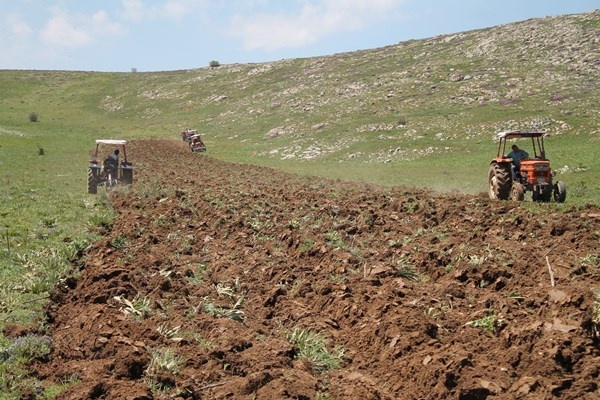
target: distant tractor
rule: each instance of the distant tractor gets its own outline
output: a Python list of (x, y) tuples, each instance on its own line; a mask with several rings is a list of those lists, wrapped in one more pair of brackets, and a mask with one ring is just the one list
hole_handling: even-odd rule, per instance
[(206, 152), (206, 147), (200, 136), (201, 135), (195, 134), (193, 135), (192, 135), (188, 143), (190, 148), (192, 152)]
[(187, 141), (189, 147), (192, 152), (206, 152), (206, 147), (200, 136), (197, 131), (198, 130), (192, 129), (187, 128), (181, 132), (181, 137), (182, 141)]
[[(88, 168), (88, 182), (87, 189), (89, 194), (96, 194), (98, 186), (111, 187), (122, 184), (129, 185), (133, 184), (133, 168), (132, 163), (127, 160), (126, 146), (127, 142), (124, 140), (101, 139), (96, 141), (96, 148), (92, 153)], [(98, 158), (98, 154), (109, 154), (101, 163)], [(121, 156), (124, 158), (119, 162)]]
[[(490, 163), (488, 173), (489, 199), (523, 201), (526, 192), (532, 192), (532, 200), (536, 202), (548, 202), (553, 198), (555, 202), (562, 203), (566, 200), (566, 184), (560, 180), (553, 184), (554, 173), (550, 167), (550, 162), (546, 157), (544, 145), (545, 132), (531, 131), (506, 131), (497, 133), (495, 137), (499, 142), (497, 156)], [(514, 160), (505, 154), (507, 141), (513, 139), (531, 139), (532, 150), (533, 154), (519, 160)]]
[(189, 142), (190, 139), (192, 135), (197, 134), (197, 130), (187, 128), (183, 130), (180, 135), (181, 135), (181, 140), (184, 141)]

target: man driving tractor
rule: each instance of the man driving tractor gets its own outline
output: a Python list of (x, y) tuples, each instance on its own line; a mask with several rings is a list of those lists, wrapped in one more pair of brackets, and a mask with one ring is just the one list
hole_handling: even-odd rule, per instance
[[(89, 194), (96, 194), (99, 186), (112, 187), (119, 184), (132, 185), (133, 181), (133, 164), (128, 160), (126, 148), (127, 141), (115, 139), (97, 139), (95, 148), (91, 153), (88, 168), (88, 179), (87, 186)], [(115, 150), (103, 160), (98, 157), (111, 148)], [(119, 160), (121, 156), (124, 160)]]
[(513, 167), (513, 176), (517, 173), (519, 172), (520, 162), (521, 160), (529, 157), (529, 155), (525, 150), (521, 149), (515, 144), (511, 146), (512, 150), (508, 155), (507, 153), (507, 157), (512, 159)]
[(104, 160), (103, 164), (105, 173), (113, 178), (116, 178), (116, 173), (118, 169), (119, 163), (119, 156), (120, 152), (119, 149), (115, 149), (113, 153), (112, 153)]

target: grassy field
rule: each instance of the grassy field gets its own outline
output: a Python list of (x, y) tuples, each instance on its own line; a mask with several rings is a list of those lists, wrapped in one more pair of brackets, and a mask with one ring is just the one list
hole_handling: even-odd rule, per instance
[[(87, 161), (96, 138), (128, 139), (177, 138), (184, 127), (199, 129), (208, 148), (207, 156), (234, 162), (259, 164), (306, 176), (314, 175), (384, 185), (402, 185), (446, 192), (486, 193), (488, 163), (497, 150), (492, 135), (505, 129), (543, 129), (549, 132), (546, 151), (559, 178), (567, 183), (568, 196), (565, 205), (526, 203), (541, 212), (600, 203), (599, 115), (598, 69), (584, 60), (596, 47), (588, 32), (600, 30), (599, 12), (587, 16), (529, 22), (451, 36), (403, 43), (380, 49), (317, 58), (156, 73), (107, 73), (56, 71), (0, 71), (0, 277), (0, 327), (4, 332), (14, 326), (27, 326), (34, 335), (25, 343), (16, 343), (0, 333), (0, 398), (18, 398), (21, 388), (40, 388), (40, 383), (27, 376), (26, 366), (30, 359), (49, 355), (44, 336), (43, 305), (53, 287), (78, 270), (71, 265), (111, 221), (112, 211), (105, 195), (91, 196), (85, 193)], [(579, 52), (551, 41), (560, 25), (578, 45)], [(529, 42), (520, 40), (530, 34), (534, 22), (537, 36)], [(60, 388), (50, 388), (42, 397), (51, 399)], [(479, 48), (489, 37), (490, 47), (484, 51)]]
[[(43, 307), (52, 291), (69, 277), (77, 274), (76, 263), (86, 249), (99, 235), (101, 227), (111, 223), (113, 217), (106, 196), (91, 197), (86, 194), (82, 173), (85, 169), (85, 161), (80, 160), (87, 152), (81, 141), (51, 133), (44, 137), (3, 135), (0, 142), (0, 238), (0, 274), (2, 284), (0, 288), (0, 327), (3, 331), (15, 329), (25, 329), (30, 334), (14, 340), (0, 334), (0, 399), (18, 399), (23, 390), (41, 390), (41, 383), (28, 376), (27, 365), (32, 358), (47, 357), (50, 349), (45, 333)], [(46, 393), (50, 399), (55, 388), (49, 388)]]

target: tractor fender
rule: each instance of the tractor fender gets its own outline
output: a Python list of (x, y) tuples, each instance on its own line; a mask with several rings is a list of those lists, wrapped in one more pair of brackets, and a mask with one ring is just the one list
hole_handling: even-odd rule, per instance
[(512, 158), (504, 157), (497, 157), (491, 160), (490, 165), (494, 164), (494, 163), (498, 164), (507, 163), (512, 163)]

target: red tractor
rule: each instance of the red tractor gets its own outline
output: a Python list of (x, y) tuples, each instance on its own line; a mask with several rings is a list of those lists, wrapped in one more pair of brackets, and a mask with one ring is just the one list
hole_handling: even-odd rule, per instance
[[(132, 163), (127, 160), (126, 146), (127, 142), (124, 140), (107, 140), (96, 140), (96, 148), (91, 154), (88, 169), (88, 184), (87, 186), (89, 194), (96, 194), (98, 186), (112, 187), (121, 184), (131, 185), (133, 182), (133, 170)], [(98, 158), (99, 153), (103, 153), (108, 150), (112, 152), (101, 162)], [(122, 154), (123, 159), (119, 163), (119, 158)]]
[(181, 132), (181, 137), (182, 141), (187, 141), (189, 147), (192, 152), (206, 152), (206, 147), (200, 136), (197, 131), (198, 130), (192, 129), (187, 128)]
[(190, 139), (192, 135), (197, 134), (197, 130), (194, 130), (187, 128), (182, 131), (181, 132), (181, 140), (184, 141), (189, 142)]
[(206, 151), (206, 147), (200, 136), (201, 135), (195, 134), (190, 137), (190, 139), (188, 143), (190, 148), (192, 152), (204, 152)]
[[(555, 174), (550, 167), (550, 162), (546, 157), (544, 145), (544, 137), (547, 133), (536, 131), (505, 131), (497, 133), (495, 137), (499, 142), (497, 156), (490, 162), (488, 174), (489, 194), (490, 199), (522, 201), (526, 192), (532, 192), (532, 200), (538, 202), (549, 202), (552, 198), (556, 202), (563, 203), (566, 199), (566, 186), (563, 181), (552, 182)], [(507, 140), (524, 138), (531, 140), (533, 156), (526, 154), (525, 158), (517, 159), (509, 158), (506, 154), (506, 148)], [(520, 151), (517, 146), (513, 145), (513, 155), (515, 149)]]

